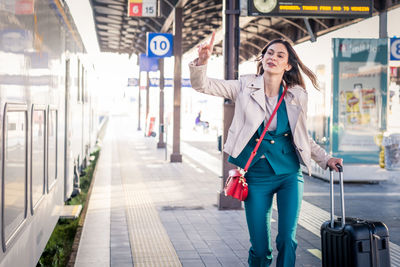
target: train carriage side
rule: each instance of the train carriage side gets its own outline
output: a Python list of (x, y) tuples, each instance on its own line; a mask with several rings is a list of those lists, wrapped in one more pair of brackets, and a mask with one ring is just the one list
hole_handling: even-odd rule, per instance
[(0, 238), (1, 242), (0, 259), (0, 266), (35, 266), (42, 253), (58, 219), (64, 202), (71, 195), (73, 188), (74, 166), (78, 167), (82, 160), (82, 147), (89, 142), (82, 140), (83, 132), (82, 126), (84, 118), (82, 103), (78, 98), (78, 92), (83, 81), (80, 75), (85, 68), (82, 63), (84, 56), (84, 48), (70, 15), (67, 6), (58, 0), (40, 0), (32, 1), (32, 7), (19, 5), (12, 0), (0, 5), (0, 61), (8, 64), (0, 64), (0, 161), (1, 187)]
[(68, 190), (65, 195), (66, 199), (70, 196), (71, 190), (79, 184), (79, 176), (81, 171), (82, 153), (82, 147), (83, 143), (82, 136), (82, 115), (83, 117), (82, 108), (83, 106), (81, 98), (82, 80), (82, 70), (84, 69), (80, 55), (70, 53), (70, 66), (71, 84), (69, 88), (68, 96), (67, 100), (68, 104), (67, 109), (67, 142), (66, 147), (67, 151), (68, 167), (66, 173), (67, 186)]

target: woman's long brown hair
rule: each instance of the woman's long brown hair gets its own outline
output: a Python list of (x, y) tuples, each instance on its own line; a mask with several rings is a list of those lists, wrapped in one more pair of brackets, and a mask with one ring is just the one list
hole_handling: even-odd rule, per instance
[(284, 44), (288, 52), (288, 63), (293, 67), (288, 71), (284, 71), (283, 79), (290, 88), (295, 85), (299, 85), (304, 88), (305, 88), (304, 80), (300, 72), (300, 69), (311, 81), (313, 85), (316, 89), (319, 89), (317, 78), (315, 74), (306, 66), (302, 62), (293, 48), (290, 43), (283, 39), (274, 39), (269, 42), (262, 50), (260, 55), (255, 59), (258, 61), (257, 66), (257, 74), (262, 75), (264, 72), (262, 61), (266, 52), (271, 45), (277, 43)]

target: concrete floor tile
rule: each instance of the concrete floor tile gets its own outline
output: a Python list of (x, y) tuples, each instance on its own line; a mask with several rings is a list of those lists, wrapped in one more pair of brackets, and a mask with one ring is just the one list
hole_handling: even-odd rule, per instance
[(202, 261), (200, 260), (181, 260), (181, 263), (183, 267), (206, 267)]

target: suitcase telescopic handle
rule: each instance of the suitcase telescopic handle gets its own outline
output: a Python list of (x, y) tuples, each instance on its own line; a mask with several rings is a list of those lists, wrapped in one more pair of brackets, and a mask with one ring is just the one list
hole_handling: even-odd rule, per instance
[[(345, 215), (344, 196), (343, 176), (343, 169), (342, 165), (338, 164), (336, 164), (337, 169), (338, 167), (339, 173), (340, 195), (341, 203), (342, 218), (341, 223), (341, 227), (344, 228), (345, 224)], [(333, 170), (334, 169), (330, 168), (330, 194), (331, 214), (331, 228), (334, 228), (334, 194), (333, 179), (334, 181), (333, 174)]]

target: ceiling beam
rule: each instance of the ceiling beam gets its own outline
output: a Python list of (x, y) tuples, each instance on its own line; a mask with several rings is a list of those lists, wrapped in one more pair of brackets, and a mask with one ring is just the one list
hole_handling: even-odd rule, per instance
[[(174, 9), (168, 16), (163, 25), (160, 31), (162, 32), (166, 32), (172, 25), (174, 20)], [(183, 8), (189, 0), (179, 0), (175, 6), (176, 7), (181, 7)]]
[(292, 44), (294, 43), (292, 39), (288, 36), (277, 30), (269, 26), (263, 25), (264, 24), (259, 24), (252, 22), (253, 23), (249, 23), (248, 25), (257, 27), (260, 26), (264, 28), (268, 31), (270, 31), (276, 34), (285, 38), (288, 42)]

